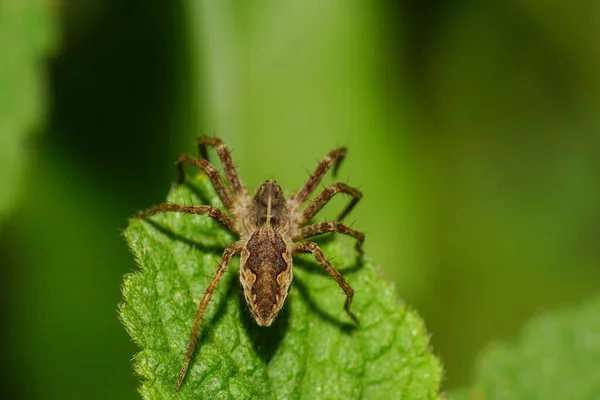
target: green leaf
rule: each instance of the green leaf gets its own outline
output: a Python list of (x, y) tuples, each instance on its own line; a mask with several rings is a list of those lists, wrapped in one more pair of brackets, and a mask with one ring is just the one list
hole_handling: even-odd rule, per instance
[(495, 344), (486, 350), (479, 361), (474, 388), (455, 393), (454, 399), (548, 399), (600, 399), (600, 297), (572, 309), (566, 308), (546, 313), (537, 317), (526, 326), (516, 344)]
[(0, 0), (0, 52), (2, 60), (0, 64), (0, 222), (15, 204), (22, 176), (28, 159), (26, 137), (40, 122), (43, 116), (45, 107), (43, 62), (49, 51), (54, 47), (57, 34), (54, 17), (45, 2), (26, 0), (21, 1), (7, 0)]
[[(237, 258), (233, 261), (221, 282), (202, 321), (195, 357), (180, 391), (174, 392), (174, 386), (185, 355), (197, 304), (208, 285), (224, 247), (236, 238), (208, 217), (165, 212), (146, 220), (132, 220), (124, 235), (142, 271), (126, 276), (123, 288), (124, 300), (120, 307), (120, 316), (132, 338), (143, 349), (135, 356), (135, 369), (142, 378), (141, 395), (146, 399), (204, 398), (217, 399), (317, 399), (437, 399), (443, 369), (439, 361), (432, 353), (423, 322), (416, 313), (400, 303), (391, 284), (381, 278), (376, 267), (368, 260), (359, 263), (351, 242), (338, 238), (321, 242), (323, 250), (357, 292), (352, 306), (360, 321), (358, 326), (353, 325), (343, 310), (344, 296), (334, 280), (324, 273), (317, 263), (306, 256), (295, 258), (294, 282), (283, 311), (271, 327), (261, 328), (254, 322), (245, 305), (237, 275)], [(206, 177), (202, 176), (171, 191), (167, 202), (183, 204), (220, 204)]]

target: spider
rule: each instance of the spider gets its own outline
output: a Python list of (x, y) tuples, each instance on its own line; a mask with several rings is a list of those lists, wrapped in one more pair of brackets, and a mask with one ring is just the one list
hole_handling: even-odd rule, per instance
[[(344, 146), (332, 151), (322, 159), (299, 192), (286, 199), (280, 186), (273, 180), (266, 181), (260, 185), (253, 197), (249, 196), (247, 189), (242, 186), (227, 145), (217, 138), (202, 136), (198, 138), (199, 159), (183, 154), (176, 157), (180, 184), (185, 182), (184, 164), (189, 164), (203, 170), (208, 176), (227, 212), (214, 207), (205, 205), (191, 206), (163, 203), (145, 211), (134, 214), (135, 218), (143, 218), (161, 212), (177, 212), (206, 215), (216, 220), (230, 231), (238, 235), (239, 239), (225, 248), (217, 269), (198, 306), (185, 360), (176, 383), (175, 390), (180, 388), (194, 353), (201, 319), (217, 286), (233, 256), (240, 254), (239, 273), (245, 299), (256, 322), (261, 326), (270, 326), (281, 309), (288, 295), (293, 276), (292, 256), (299, 253), (310, 253), (336, 281), (346, 295), (344, 310), (355, 323), (359, 322), (350, 309), (354, 291), (337, 270), (331, 265), (317, 243), (300, 240), (329, 232), (337, 232), (357, 239), (357, 249), (361, 254), (365, 235), (340, 223), (362, 197), (361, 192), (343, 183), (335, 183), (328, 186), (301, 211), (302, 206), (315, 190), (328, 170), (332, 167), (334, 176), (347, 151)], [(352, 198), (336, 221), (307, 224), (312, 217), (337, 193), (349, 194)], [(208, 161), (207, 145), (215, 148), (221, 161), (229, 187), (225, 183), (214, 166)]]

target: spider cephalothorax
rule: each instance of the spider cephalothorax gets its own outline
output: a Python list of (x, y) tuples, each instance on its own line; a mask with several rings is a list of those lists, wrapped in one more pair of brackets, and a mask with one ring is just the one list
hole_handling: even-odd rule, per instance
[[(198, 307), (185, 361), (176, 384), (176, 390), (181, 386), (193, 354), (201, 319), (215, 290), (231, 259), (236, 254), (240, 255), (239, 273), (245, 299), (256, 322), (262, 326), (269, 326), (279, 313), (289, 292), (293, 276), (293, 254), (310, 252), (329, 274), (335, 279), (346, 295), (345, 310), (355, 323), (358, 318), (349, 310), (354, 292), (338, 271), (332, 266), (316, 243), (301, 240), (329, 232), (336, 232), (351, 236), (357, 240), (357, 248), (361, 251), (364, 235), (343, 225), (341, 221), (362, 197), (359, 191), (343, 183), (330, 184), (301, 211), (301, 206), (308, 200), (328, 170), (332, 167), (335, 173), (346, 153), (346, 148), (338, 148), (326, 155), (298, 193), (286, 199), (280, 186), (272, 180), (264, 182), (257, 190), (253, 197), (249, 196), (241, 184), (227, 147), (220, 139), (211, 137), (200, 137), (197, 142), (202, 158), (195, 158), (185, 155), (178, 156), (179, 182), (183, 183), (185, 179), (183, 164), (191, 164), (205, 171), (211, 181), (227, 212), (211, 206), (186, 206), (164, 203), (148, 210), (136, 213), (134, 217), (141, 218), (160, 212), (178, 212), (207, 215), (213, 218), (240, 237), (225, 249), (215, 273)], [(336, 220), (312, 224), (306, 223), (337, 193), (347, 193), (353, 198)], [(230, 187), (228, 188), (215, 168), (207, 159), (206, 145), (215, 147), (222, 163)]]

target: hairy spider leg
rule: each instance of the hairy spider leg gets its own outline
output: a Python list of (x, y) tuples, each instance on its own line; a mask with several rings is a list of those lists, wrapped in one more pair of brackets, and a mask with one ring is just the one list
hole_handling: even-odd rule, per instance
[(217, 286), (233, 256), (239, 253), (243, 247), (243, 241), (236, 241), (226, 248), (220, 260), (218, 268), (198, 305), (193, 327), (184, 363), (182, 367), (176, 383), (175, 390), (179, 390), (185, 377), (194, 352), (201, 320), (205, 312), (211, 298)]
[(239, 198), (245, 195), (245, 192), (241, 183), (234, 163), (231, 157), (230, 151), (228, 147), (221, 139), (215, 137), (201, 136), (198, 139), (198, 150), (202, 158), (208, 160), (207, 146), (213, 146), (216, 150), (223, 166), (224, 172), (231, 187), (234, 196)]
[(147, 210), (138, 212), (134, 214), (134, 218), (142, 218), (150, 216), (160, 212), (178, 212), (201, 215), (206, 215), (214, 219), (223, 225), (231, 232), (238, 233), (235, 227), (235, 223), (230, 217), (220, 210), (214, 207), (202, 205), (198, 206), (184, 206), (176, 204), (166, 203), (162, 203)]
[(344, 307), (345, 310), (355, 324), (358, 324), (358, 320), (354, 313), (350, 309), (354, 291), (352, 287), (348, 284), (342, 276), (329, 262), (319, 247), (317, 243), (311, 242), (297, 242), (299, 243), (294, 243), (293, 248), (294, 253), (311, 253), (319, 263), (322, 265), (326, 272), (332, 276), (346, 295), (346, 299)]
[(353, 196), (350, 202), (340, 214), (337, 219), (340, 223), (346, 215), (350, 212), (362, 197), (362, 193), (358, 190), (344, 183), (339, 182), (328, 186), (314, 199), (307, 206), (302, 213), (298, 221), (299, 226), (310, 220), (316, 213), (320, 211), (331, 198), (338, 193), (344, 193)]
[(223, 180), (216, 169), (211, 163), (204, 159), (199, 159), (181, 153), (177, 158), (178, 175), (179, 175), (178, 183), (182, 185), (185, 181), (185, 177), (184, 164), (189, 164), (205, 171), (211, 181), (216, 192), (225, 207), (228, 211), (233, 212), (235, 205), (234, 201), (229, 190), (223, 181)]
[(335, 232), (355, 238), (357, 240), (356, 249), (362, 257), (363, 251), (362, 246), (365, 238), (364, 234), (354, 230), (338, 222), (332, 221), (325, 222), (308, 225), (300, 228), (298, 233), (293, 239), (304, 239), (330, 232)]
[(347, 149), (345, 147), (341, 147), (332, 151), (323, 158), (302, 188), (291, 200), (296, 203), (294, 209), (296, 209), (302, 205), (311, 195), (319, 184), (329, 169), (333, 166), (333, 174), (336, 175), (340, 164), (347, 153)]

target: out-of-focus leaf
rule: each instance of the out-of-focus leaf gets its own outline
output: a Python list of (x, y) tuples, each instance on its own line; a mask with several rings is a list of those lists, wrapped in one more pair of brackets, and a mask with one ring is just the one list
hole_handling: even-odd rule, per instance
[(44, 82), (45, 76), (43, 66), (46, 57), (55, 44), (57, 36), (55, 17), (49, 9), (47, 2), (28, 0), (0, 0), (0, 81), (0, 222), (15, 204), (23, 173), (29, 157), (26, 144), (27, 135), (41, 122), (45, 109)]
[(600, 398), (600, 369), (597, 364), (600, 359), (600, 297), (574, 309), (563, 309), (546, 313), (536, 318), (525, 328), (516, 344), (497, 344), (490, 347), (481, 357), (476, 374), (475, 383), (472, 389), (457, 392), (453, 399), (493, 400), (498, 399), (567, 399), (578, 400)]

